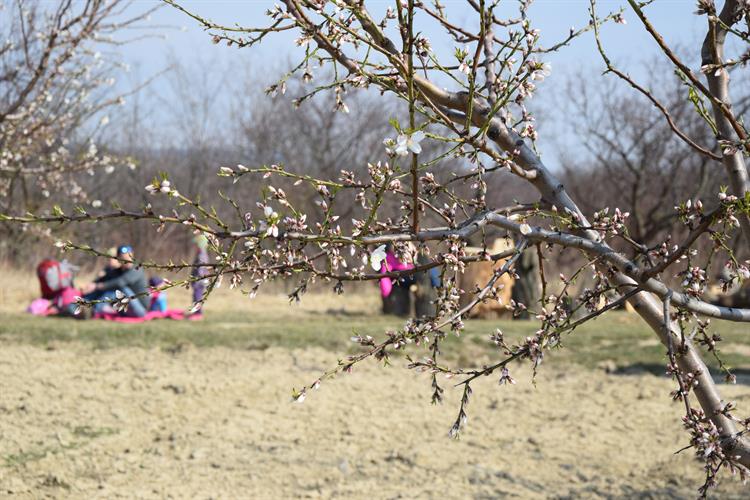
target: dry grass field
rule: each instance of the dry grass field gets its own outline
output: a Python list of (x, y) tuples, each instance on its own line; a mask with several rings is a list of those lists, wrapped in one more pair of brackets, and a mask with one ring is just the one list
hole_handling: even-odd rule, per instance
[[(634, 316), (619, 312), (585, 326), (566, 339), (566, 347), (547, 356), (534, 386), (527, 368), (514, 367), (517, 386), (498, 386), (494, 376), (478, 381), (469, 410), (469, 424), (459, 441), (447, 437), (461, 393), (445, 379), (446, 403), (430, 406), (429, 377), (404, 370), (405, 360), (396, 358), (388, 369), (369, 361), (325, 384), (302, 404), (290, 402), (292, 388), (308, 383), (353, 349), (348, 339), (353, 332), (374, 334), (400, 325), (401, 319), (379, 316), (377, 292), (340, 297), (317, 292), (298, 305), (289, 305), (283, 294), (260, 295), (255, 301), (223, 289), (208, 306), (204, 322), (153, 322), (134, 326), (25, 316), (21, 310), (37, 289), (32, 275), (9, 272), (0, 295), (0, 497), (21, 498), (692, 498), (702, 481), (700, 467), (689, 451), (673, 454), (685, 445), (687, 435), (680, 430), (680, 407), (668, 401), (673, 384), (663, 375), (663, 351)], [(511, 335), (524, 336), (534, 325), (516, 321), (470, 321), (461, 342), (450, 340), (445, 354), (463, 365), (478, 365), (492, 359), (487, 334), (498, 325)], [(747, 415), (750, 411), (747, 373), (750, 368), (750, 329), (718, 323), (715, 328), (727, 339), (723, 351), (740, 375), (740, 384), (721, 388)], [(748, 492), (736, 479), (724, 478), (715, 498), (747, 498)], [(184, 290), (170, 294), (171, 306), (188, 305)]]

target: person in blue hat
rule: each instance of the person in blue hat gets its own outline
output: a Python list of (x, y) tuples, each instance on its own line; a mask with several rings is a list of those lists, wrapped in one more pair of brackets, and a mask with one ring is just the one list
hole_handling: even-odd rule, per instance
[(135, 266), (133, 260), (133, 248), (128, 245), (120, 245), (116, 251), (116, 258), (119, 265), (117, 269), (111, 271), (105, 279), (91, 283), (83, 288), (83, 299), (90, 301), (103, 301), (94, 305), (94, 313), (101, 312), (117, 300), (117, 291), (130, 298), (127, 309), (123, 311), (124, 315), (132, 317), (141, 317), (145, 316), (150, 305), (150, 295), (144, 270)]

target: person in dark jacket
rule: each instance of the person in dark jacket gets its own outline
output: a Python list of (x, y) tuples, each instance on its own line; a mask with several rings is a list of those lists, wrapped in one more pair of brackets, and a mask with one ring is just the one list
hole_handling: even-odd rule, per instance
[(119, 246), (116, 253), (119, 264), (119, 268), (108, 273), (105, 279), (93, 282), (84, 288), (84, 299), (90, 301), (94, 300), (103, 301), (95, 305), (94, 312), (102, 312), (103, 304), (112, 303), (116, 300), (118, 291), (131, 298), (128, 308), (124, 312), (126, 316), (137, 317), (144, 317), (150, 305), (150, 296), (144, 271), (133, 264), (133, 249), (128, 245)]
[(120, 263), (117, 257), (117, 253), (118, 247), (113, 247), (107, 250), (108, 259), (105, 266), (97, 275), (94, 281), (96, 283), (109, 280), (116, 276), (121, 272), (120, 267)]

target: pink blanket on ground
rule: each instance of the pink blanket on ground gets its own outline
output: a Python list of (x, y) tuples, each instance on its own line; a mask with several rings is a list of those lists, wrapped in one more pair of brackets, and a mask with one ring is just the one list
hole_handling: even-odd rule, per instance
[[(98, 313), (92, 318), (123, 323), (138, 323), (158, 319), (185, 320), (201, 320), (203, 316), (200, 314), (187, 315), (184, 310), (176, 309), (172, 309), (165, 311), (153, 311), (149, 312), (143, 317), (129, 317), (121, 316), (115, 313)], [(51, 302), (47, 299), (39, 298), (33, 301), (27, 308), (27, 312), (33, 315), (40, 316), (50, 316), (58, 314), (55, 309), (50, 309)]]
[(103, 313), (95, 315), (93, 319), (99, 319), (124, 323), (140, 323), (157, 319), (186, 320), (198, 320), (202, 319), (202, 314), (187, 315), (184, 310), (176, 309), (171, 309), (166, 311), (153, 311), (149, 312), (143, 317), (130, 317), (120, 316), (114, 313)]
[(40, 316), (46, 316), (50, 314), (50, 309), (51, 303), (49, 300), (42, 298), (38, 298), (33, 300), (25, 311), (33, 315)]

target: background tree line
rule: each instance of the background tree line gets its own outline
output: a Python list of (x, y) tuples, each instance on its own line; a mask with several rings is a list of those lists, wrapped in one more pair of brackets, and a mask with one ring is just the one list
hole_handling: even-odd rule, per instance
[[(278, 166), (319, 178), (337, 178), (343, 170), (362, 176), (370, 159), (382, 156), (384, 138), (396, 135), (388, 119), (399, 116), (396, 103), (384, 106), (382, 97), (363, 92), (347, 95), (347, 105), (357, 112), (336, 113), (337, 94), (305, 96), (302, 85), (293, 79), (272, 90), (270, 100), (256, 71), (237, 82), (224, 75), (206, 74), (174, 59), (160, 78), (166, 82), (160, 95), (143, 82), (135, 82), (126, 99), (106, 90), (121, 72), (116, 61), (103, 61), (96, 51), (92, 25), (111, 34), (128, 24), (110, 22), (118, 4), (93, 4), (68, 23), (80, 31), (66, 39), (54, 38), (59, 29), (53, 22), (47, 29), (46, 46), (40, 37), (31, 45), (23, 26), (46, 21), (45, 13), (33, 9), (22, 16), (11, 1), (4, 9), (11, 14), (3, 25), (8, 42), (0, 52), (0, 142), (4, 147), (0, 176), (3, 211), (13, 213), (53, 211), (51, 197), (66, 211), (77, 205), (85, 209), (128, 200), (128, 204), (160, 203), (149, 198), (143, 187), (166, 169), (181, 192), (215, 209), (223, 218), (254, 206), (234, 207), (221, 196), (243, 201), (240, 187), (228, 187), (216, 174), (218, 166)], [(718, 191), (721, 177), (712, 174), (717, 164), (689, 149), (652, 106), (643, 106), (644, 98), (617, 85), (587, 86), (585, 77), (569, 77), (559, 125), (573, 131), (581, 146), (561, 148), (561, 177), (588, 215), (603, 207), (630, 212), (628, 230), (634, 240), (650, 247), (674, 232), (676, 206), (686, 196), (715, 205), (710, 196)], [(101, 250), (124, 241), (131, 242), (142, 256), (155, 259), (186, 256), (190, 236), (170, 226), (154, 238), (150, 223), (100, 222), (75, 228), (75, 238)], [(51, 251), (51, 239), (67, 236), (68, 228), (41, 228), (0, 223), (0, 262), (29, 267)], [(709, 144), (706, 127), (680, 82), (666, 76), (667, 66), (651, 61), (651, 85), (671, 110), (674, 121), (691, 136)], [(498, 206), (531, 200), (534, 192), (516, 177), (487, 175), (488, 204)], [(311, 216), (310, 225), (322, 222), (321, 193), (293, 188), (294, 179), (279, 183), (293, 205)], [(465, 159), (442, 158), (440, 183), (453, 178), (469, 196), (476, 186), (459, 179), (471, 166)], [(346, 231), (352, 227), (348, 209), (358, 202), (353, 192), (339, 197), (338, 222)], [(581, 264), (578, 255), (569, 251), (557, 255), (551, 265), (561, 272)], [(55, 103), (46, 112), (50, 122), (36, 132), (24, 131), (23, 120), (39, 122), (40, 103)], [(745, 116), (750, 106), (750, 93), (737, 98), (738, 116)], [(380, 212), (397, 219), (400, 206), (383, 206)], [(67, 21), (69, 12), (57, 12), (57, 24)], [(635, 255), (623, 241), (619, 250)], [(24, 157), (24, 163), (13, 163), (13, 156)], [(104, 169), (104, 175), (92, 175), (95, 169)], [(734, 249), (746, 254), (736, 241)], [(138, 23), (140, 16), (126, 23)]]

